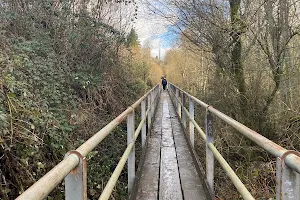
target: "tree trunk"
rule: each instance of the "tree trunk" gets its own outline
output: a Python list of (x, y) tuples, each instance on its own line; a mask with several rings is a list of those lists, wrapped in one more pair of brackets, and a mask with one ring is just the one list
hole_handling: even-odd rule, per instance
[(244, 113), (247, 109), (246, 87), (244, 76), (243, 66), (242, 61), (241, 55), (242, 51), (242, 45), (241, 36), (243, 31), (243, 27), (242, 22), (240, 16), (240, 8), (241, 0), (229, 0), (230, 4), (230, 9), (231, 23), (232, 29), (231, 36), (233, 43), (233, 48), (231, 53), (231, 57), (232, 65), (231, 72), (234, 77), (234, 80), (239, 93), (239, 100), (242, 113)]
[[(266, 97), (266, 103), (262, 111), (262, 115), (267, 115), (269, 108), (275, 97), (281, 83), (282, 79), (283, 72), (284, 60), (286, 56), (286, 51), (289, 41), (292, 37), (289, 32), (289, 4), (290, 4), (289, 0), (279, 0), (279, 6), (275, 7), (271, 1), (267, 1), (265, 5), (266, 17), (267, 23), (267, 27), (266, 34), (268, 35), (272, 42), (271, 41), (272, 46), (270, 48), (267, 39), (266, 39), (265, 43), (265, 47), (269, 62), (275, 84), (275, 85), (270, 95)], [(277, 9), (278, 16), (274, 16), (274, 9)], [(275, 21), (275, 17), (277, 17)], [(270, 50), (272, 47), (272, 51)]]

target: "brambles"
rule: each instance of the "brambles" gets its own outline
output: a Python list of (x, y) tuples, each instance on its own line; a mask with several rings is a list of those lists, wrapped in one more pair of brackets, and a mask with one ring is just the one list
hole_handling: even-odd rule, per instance
[[(77, 148), (83, 141), (87, 139), (133, 102), (151, 86), (151, 81), (148, 72), (150, 67), (147, 63), (127, 58), (133, 55), (126, 41), (127, 30), (130, 24), (122, 24), (122, 28), (118, 26), (120, 18), (115, 16), (112, 10), (118, 8), (115, 2), (101, 2), (87, 6), (82, 1), (80, 5), (68, 0), (58, 1), (47, 0), (43, 1), (36, 0), (23, 2), (9, 0), (1, 3), (0, 10), (1, 15), (0, 68), (0, 156), (1, 163), (0, 180), (1, 199), (14, 199), (60, 161), (67, 151)], [(98, 188), (94, 195), (92, 190), (89, 195), (92, 199), (99, 195), (104, 186), (99, 180), (109, 177), (104, 168), (110, 171), (119, 158), (114, 153), (120, 153), (122, 145), (126, 145), (126, 140), (122, 137), (116, 138), (119, 150), (114, 149), (107, 149), (105, 144), (97, 148), (98, 154), (93, 154), (94, 159), (106, 151), (115, 157), (102, 160), (101, 156), (89, 165), (90, 169), (95, 169), (90, 178), (90, 184), (98, 183), (90, 188)], [(121, 2), (127, 12), (123, 13), (125, 18), (135, 14), (134, 0), (129, 2)], [(61, 198), (63, 189), (59, 187), (50, 194), (53, 199)], [(124, 188), (120, 187), (115, 193), (119, 198), (124, 198)], [(120, 184), (124, 186), (122, 178)], [(101, 160), (101, 165), (96, 161)], [(138, 45), (134, 48), (140, 49)]]

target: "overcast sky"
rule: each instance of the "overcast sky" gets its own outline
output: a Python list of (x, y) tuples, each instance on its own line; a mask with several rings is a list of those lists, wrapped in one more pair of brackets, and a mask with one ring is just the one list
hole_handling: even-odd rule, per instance
[(134, 27), (138, 35), (139, 40), (142, 47), (151, 47), (151, 55), (154, 57), (159, 56), (159, 51), (161, 59), (163, 59), (167, 50), (172, 49), (170, 48), (175, 47), (177, 35), (172, 30), (172, 26), (165, 20), (156, 16), (150, 14), (146, 6), (139, 0), (138, 16)]

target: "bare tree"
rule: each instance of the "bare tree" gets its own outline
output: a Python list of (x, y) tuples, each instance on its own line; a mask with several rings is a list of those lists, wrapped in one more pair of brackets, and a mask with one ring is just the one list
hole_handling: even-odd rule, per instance
[(272, 0), (263, 2), (263, 7), (259, 8), (265, 15), (261, 18), (257, 19), (257, 23), (253, 26), (251, 30), (254, 34), (259, 36), (255, 37), (259, 45), (266, 56), (268, 60), (274, 83), (274, 86), (271, 92), (266, 98), (265, 105), (262, 110), (262, 114), (265, 116), (271, 104), (274, 99), (276, 94), (279, 89), (282, 82), (282, 78), (284, 73), (284, 62), (289, 50), (289, 45), (293, 37), (295, 37), (299, 32), (299, 18), (297, 9), (300, 7), (298, 1), (284, 0), (276, 1), (278, 0)]

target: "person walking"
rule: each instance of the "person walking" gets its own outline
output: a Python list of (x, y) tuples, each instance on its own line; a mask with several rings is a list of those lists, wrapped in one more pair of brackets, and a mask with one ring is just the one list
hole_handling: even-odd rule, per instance
[(166, 89), (167, 81), (165, 77), (162, 78), (162, 82), (163, 90), (165, 90)]

